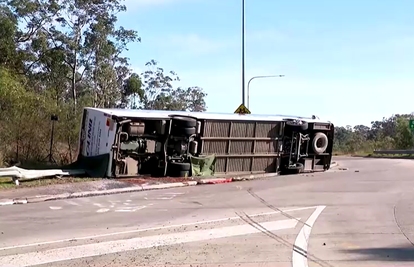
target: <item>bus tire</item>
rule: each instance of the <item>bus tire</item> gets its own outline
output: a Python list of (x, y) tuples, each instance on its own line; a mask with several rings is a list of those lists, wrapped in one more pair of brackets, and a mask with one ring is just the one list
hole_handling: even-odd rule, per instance
[(176, 136), (190, 136), (195, 134), (196, 133), (196, 129), (193, 127), (189, 128), (179, 127), (175, 127), (177, 128), (173, 128), (171, 132), (171, 135)]
[(188, 117), (179, 116), (175, 116), (173, 117), (172, 118), (172, 123), (173, 127), (178, 127), (189, 128), (196, 127), (197, 122), (196, 119)]
[(174, 162), (170, 162), (169, 165), (169, 175), (173, 177), (188, 177), (190, 173), (191, 168), (191, 164), (190, 163)]
[[(319, 132), (317, 133), (316, 133), (312, 141), (312, 147), (313, 151), (317, 154), (320, 154), (325, 152), (328, 146), (328, 138), (325, 133)], [(322, 143), (317, 143), (320, 141)]]
[(189, 171), (191, 169), (191, 165), (190, 163), (182, 162), (171, 162), (169, 163), (172, 170), (177, 171)]
[(286, 127), (287, 127), (293, 131), (299, 131), (297, 132), (306, 131), (308, 128), (308, 123), (306, 122), (301, 123), (303, 124), (299, 124), (293, 121), (286, 121)]

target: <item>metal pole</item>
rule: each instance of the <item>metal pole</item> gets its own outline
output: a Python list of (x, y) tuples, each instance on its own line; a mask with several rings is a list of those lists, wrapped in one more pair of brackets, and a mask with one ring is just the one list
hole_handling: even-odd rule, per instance
[(264, 78), (279, 77), (283, 77), (286, 75), (267, 75), (263, 76), (255, 76), (251, 78), (248, 82), (247, 89), (247, 108), (250, 109), (250, 82), (255, 79), (258, 78)]
[(242, 104), (245, 105), (245, 0), (242, 0), (242, 76), (241, 74), (242, 78)]
[(53, 146), (54, 134), (54, 130), (55, 122), (56, 121), (52, 120), (52, 127), (51, 134), (50, 147), (49, 158), (49, 162), (52, 162), (52, 154)]

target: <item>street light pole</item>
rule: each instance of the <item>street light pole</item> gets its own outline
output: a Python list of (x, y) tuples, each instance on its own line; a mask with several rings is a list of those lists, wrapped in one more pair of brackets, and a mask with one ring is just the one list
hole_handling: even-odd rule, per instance
[(255, 79), (260, 78), (268, 78), (279, 77), (283, 77), (286, 75), (266, 75), (264, 76), (255, 76), (251, 78), (248, 82), (247, 89), (247, 107), (249, 110), (250, 106), (250, 82)]
[(242, 73), (241, 77), (242, 81), (242, 104), (245, 105), (245, 97), (246, 99), (245, 92), (245, 0), (242, 0), (242, 60), (241, 58), (242, 64)]

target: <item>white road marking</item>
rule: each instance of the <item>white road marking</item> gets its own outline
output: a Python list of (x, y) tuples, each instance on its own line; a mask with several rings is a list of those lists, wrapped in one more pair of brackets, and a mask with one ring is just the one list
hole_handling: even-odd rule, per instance
[(121, 209), (115, 210), (115, 212), (135, 212), (135, 211), (143, 209), (147, 207), (148, 206), (142, 206), (138, 207), (125, 207)]
[(171, 196), (173, 197), (164, 197), (152, 198), (144, 197), (145, 200), (170, 200), (174, 198), (176, 196)]
[(99, 203), (95, 203), (92, 205), (94, 205), (101, 208), (105, 206)]
[(65, 200), (66, 203), (71, 205), (78, 206), (82, 206), (74, 201), (69, 200)]
[(171, 192), (173, 193), (164, 193), (164, 195), (182, 195), (186, 193), (175, 193)]
[(134, 209), (117, 209), (119, 210), (115, 210), (115, 212), (133, 212), (137, 210)]
[(107, 212), (111, 209), (104, 208), (100, 208), (102, 209), (98, 209), (97, 212), (98, 213), (102, 213)]
[[(38, 246), (42, 245), (46, 245), (65, 242), (92, 239), (103, 237), (114, 236), (118, 235), (136, 233), (148, 231), (153, 230), (157, 230), (173, 228), (185, 226), (188, 226), (204, 224), (219, 222), (233, 220), (240, 220), (240, 216), (236, 216), (232, 217), (225, 218), (212, 220), (200, 221), (188, 223), (173, 225), (164, 226), (133, 230), (104, 234), (88, 236), (75, 238), (71, 238), (51, 241), (42, 242), (5, 247), (0, 248), (0, 251), (26, 247)], [(287, 209), (281, 211), (288, 212), (305, 210), (318, 208), (316, 205), (311, 207), (306, 207)], [(280, 211), (273, 211), (269, 212), (249, 215), (249, 217), (256, 217), (266, 215), (271, 215), (281, 213)]]
[(131, 202), (133, 200), (126, 200), (126, 202)]
[[(26, 266), (37, 265), (75, 259), (104, 255), (112, 253), (117, 253), (134, 250), (148, 248), (208, 240), (244, 235), (251, 234), (260, 233), (261, 231), (249, 225), (234, 226), (212, 229), (200, 230), (144, 237), (113, 241), (61, 248), (15, 255), (0, 257), (0, 265), (7, 264), (13, 266)], [(270, 231), (294, 228), (298, 221), (293, 219), (267, 222), (260, 224), (265, 228)]]
[(58, 210), (62, 209), (62, 207), (54, 206), (52, 206), (48, 207), (53, 210)]
[(307, 254), (307, 249), (310, 235), (313, 225), (318, 217), (321, 213), (327, 206), (317, 206), (316, 209), (308, 219), (301, 229), (295, 241), (293, 250), (292, 261), (292, 267), (308, 267)]

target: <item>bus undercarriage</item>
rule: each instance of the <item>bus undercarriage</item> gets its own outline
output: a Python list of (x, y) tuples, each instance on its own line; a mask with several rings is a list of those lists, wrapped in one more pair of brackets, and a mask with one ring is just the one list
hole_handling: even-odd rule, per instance
[(275, 172), (283, 174), (322, 171), (329, 169), (332, 156), (333, 135), (334, 127), (330, 122), (309, 122), (302, 120), (288, 119), (280, 121), (234, 120), (202, 119), (186, 116), (171, 116), (167, 119), (162, 119), (139, 117), (121, 117), (112, 115), (112, 119), (116, 122), (116, 128), (115, 141), (112, 146), (111, 174), (116, 177), (146, 175), (157, 177), (165, 176), (180, 177), (191, 176), (191, 157), (215, 156), (215, 174), (271, 173)]

